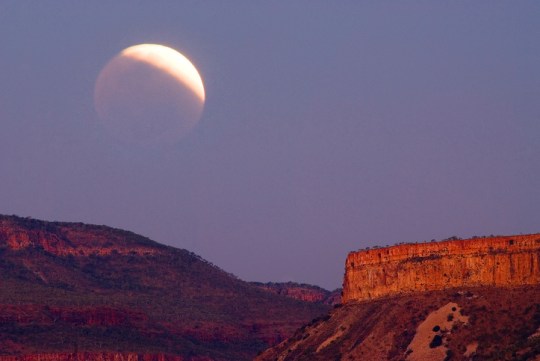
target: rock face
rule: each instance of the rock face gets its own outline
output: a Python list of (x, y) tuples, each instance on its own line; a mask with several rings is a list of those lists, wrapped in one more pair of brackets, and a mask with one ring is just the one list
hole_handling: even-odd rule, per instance
[(439, 361), (458, 360), (489, 360), (540, 361), (540, 257), (540, 234), (531, 235), (444, 241), (436, 243), (404, 245), (350, 253), (347, 259), (343, 293), (343, 304), (335, 307), (328, 315), (315, 320), (299, 329), (291, 338), (261, 353), (255, 361), (307, 361), (350, 360), (386, 361), (421, 360)]
[(273, 282), (266, 283), (252, 282), (253, 285), (272, 293), (307, 302), (320, 303), (330, 305), (340, 304), (341, 298), (341, 289), (337, 289), (333, 291), (326, 290), (317, 286), (292, 282), (279, 283)]
[(459, 287), (479, 287), (486, 286), (505, 287), (540, 284), (540, 234), (455, 240), (420, 244), (409, 244), (355, 252), (350, 253), (347, 258), (345, 276), (343, 286), (343, 302), (371, 300), (382, 297), (424, 291), (440, 290)]
[(95, 226), (89, 227), (81, 223), (44, 222), (34, 219), (0, 216), (0, 246), (16, 251), (33, 248), (41, 249), (46, 252), (58, 256), (92, 256), (123, 255), (153, 255), (166, 253), (166, 247), (156, 247), (155, 243), (143, 237), (130, 232), (116, 229), (112, 232), (110, 227), (102, 226)]
[(23, 355), (13, 356), (0, 356), (0, 361), (211, 361), (211, 359), (205, 358), (184, 358), (180, 356), (174, 356), (162, 354), (148, 354), (126, 353), (86, 353), (64, 353), (42, 354)]

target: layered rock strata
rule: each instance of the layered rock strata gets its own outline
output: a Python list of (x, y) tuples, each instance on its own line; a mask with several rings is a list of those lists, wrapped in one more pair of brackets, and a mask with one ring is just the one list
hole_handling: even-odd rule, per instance
[(42, 354), (21, 355), (13, 356), (0, 356), (0, 361), (213, 361), (209, 358), (203, 357), (186, 358), (179, 356), (160, 354), (145, 354), (129, 353), (107, 352), (92, 353), (84, 352), (78, 353), (64, 353)]
[(331, 305), (339, 304), (341, 301), (341, 289), (337, 289), (333, 291), (326, 290), (317, 286), (292, 282), (280, 283), (268, 282), (270, 283), (250, 282), (254, 285), (269, 292), (287, 297), (306, 302), (321, 303)]
[(5, 248), (17, 251), (34, 248), (42, 249), (46, 252), (59, 256), (85, 256), (128, 255), (154, 255), (166, 253), (166, 247), (157, 244), (143, 237), (127, 231), (119, 230), (104, 226), (90, 226), (80, 223), (47, 222), (10, 216), (0, 216), (0, 250)]
[(343, 290), (343, 302), (370, 300), (382, 297), (421, 291), (439, 290), (458, 287), (491, 286), (504, 287), (540, 284), (540, 234), (483, 238), (437, 242), (418, 244), (408, 244), (382, 248), (352, 252), (347, 256)]

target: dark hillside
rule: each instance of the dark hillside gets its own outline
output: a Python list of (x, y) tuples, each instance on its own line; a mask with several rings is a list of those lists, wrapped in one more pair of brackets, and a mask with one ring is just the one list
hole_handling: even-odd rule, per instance
[(40, 354), (80, 352), (133, 352), (143, 354), (164, 354), (183, 356), (186, 360), (201, 355), (218, 360), (247, 360), (252, 358), (257, 352), (286, 338), (300, 325), (327, 311), (327, 306), (294, 300), (267, 292), (235, 277), (188, 251), (165, 246), (133, 233), (108, 227), (71, 223), (46, 222), (10, 216), (0, 216), (0, 354)]

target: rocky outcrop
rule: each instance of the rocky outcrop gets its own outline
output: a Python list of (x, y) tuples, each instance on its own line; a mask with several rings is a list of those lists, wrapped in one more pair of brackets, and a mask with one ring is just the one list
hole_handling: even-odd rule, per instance
[(114, 254), (149, 255), (163, 253), (166, 247), (157, 244), (146, 238), (127, 231), (119, 230), (103, 226), (90, 226), (80, 223), (47, 222), (12, 216), (0, 216), (0, 248), (5, 248), (13, 250), (38, 249), (59, 256), (93, 256), (97, 255), (102, 256)]
[(9, 356), (0, 356), (0, 361), (212, 361), (212, 359), (205, 357), (201, 357), (185, 358), (181, 356), (162, 354), (149, 354), (127, 353), (105, 352), (94, 353), (80, 352), (75, 353), (62, 353), (40, 354)]
[(370, 300), (382, 297), (421, 291), (440, 290), (448, 288), (486, 286), (504, 287), (540, 284), (540, 234), (455, 240), (418, 244), (410, 244), (353, 252), (348, 255), (343, 286), (343, 302)]
[(253, 285), (272, 293), (307, 302), (321, 303), (331, 305), (339, 304), (341, 300), (341, 289), (337, 289), (333, 291), (326, 290), (317, 286), (292, 282), (279, 283), (275, 282), (262, 283), (258, 282), (252, 282)]
[(175, 355), (159, 354), (150, 354), (110, 352), (76, 352), (72, 353), (60, 353), (38, 354), (27, 355), (7, 356), (0, 356), (0, 361), (214, 361), (211, 358), (202, 356), (188, 357), (184, 357)]
[(540, 234), (533, 235), (456, 240), (419, 244), (412, 244), (354, 252), (347, 257), (343, 294), (343, 304), (335, 307), (328, 315), (317, 319), (299, 329), (292, 337), (260, 354), (255, 361), (276, 361), (381, 360), (391, 361), (416, 360), (509, 360), (537, 361), (540, 354), (540, 338), (536, 336), (540, 321)]

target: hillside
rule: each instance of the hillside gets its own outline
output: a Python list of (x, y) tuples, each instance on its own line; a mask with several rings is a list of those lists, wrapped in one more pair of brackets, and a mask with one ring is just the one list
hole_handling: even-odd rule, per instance
[(340, 360), (393, 361), (508, 360), (532, 361), (540, 359), (540, 273), (539, 269), (540, 249), (540, 235), (499, 237), (405, 245), (354, 252), (347, 257), (343, 296), (345, 303), (324, 316), (297, 331), (293, 337), (262, 353), (256, 361)]
[(340, 360), (373, 361), (393, 361), (494, 360), (513, 360), (517, 361), (536, 360), (540, 352), (540, 337), (533, 337), (540, 325), (540, 286), (527, 286), (522, 288), (509, 289), (504, 292), (492, 287), (439, 291), (433, 291), (361, 302), (351, 302), (332, 310), (329, 314), (302, 328), (291, 338), (277, 346), (262, 353), (256, 361), (336, 361)]
[(288, 337), (298, 327), (328, 310), (328, 306), (300, 301), (273, 294), (236, 278), (188, 251), (165, 246), (133, 233), (107, 227), (72, 223), (46, 222), (10, 216), (0, 216), (0, 361), (14, 360), (7, 355), (24, 355), (29, 360), (33, 358), (61, 360), (75, 356), (86, 359), (128, 359), (129, 354), (148, 359), (195, 360), (249, 360), (259, 351)]

